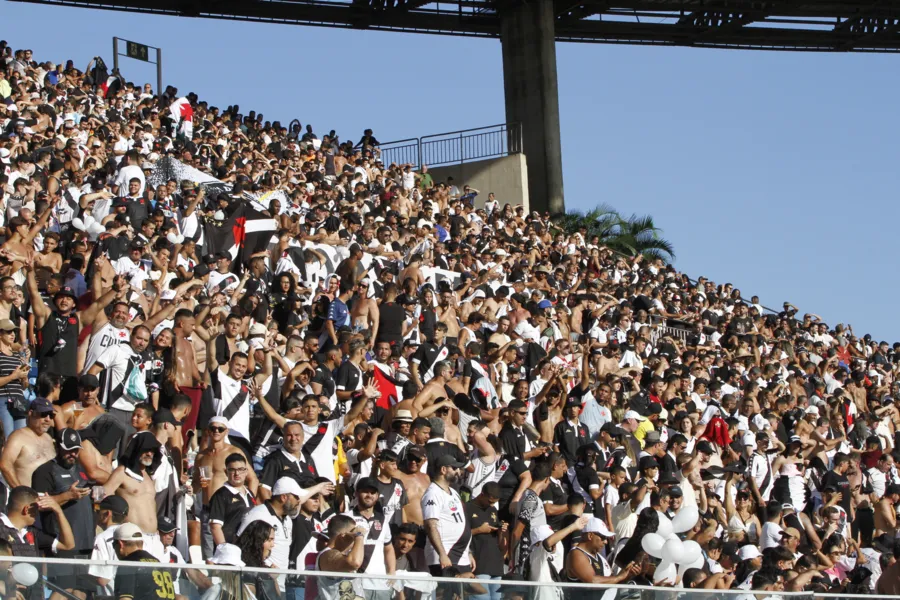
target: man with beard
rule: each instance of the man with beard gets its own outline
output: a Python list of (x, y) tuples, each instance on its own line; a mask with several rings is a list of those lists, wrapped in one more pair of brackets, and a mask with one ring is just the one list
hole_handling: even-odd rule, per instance
[[(359, 480), (356, 485), (356, 507), (344, 513), (353, 518), (360, 530), (364, 532), (364, 558), (357, 572), (375, 575), (393, 575), (396, 569), (396, 562), (389, 524), (379, 501), (379, 486), (376, 478), (366, 477)], [(366, 600), (390, 600), (393, 594), (387, 579), (363, 579), (361, 583)]]
[(137, 525), (143, 533), (144, 548), (162, 561), (164, 549), (159, 539), (157, 521), (156, 490), (150, 473), (161, 459), (159, 442), (152, 432), (144, 431), (134, 435), (120, 463), (104, 486), (104, 492), (108, 495), (117, 495), (125, 499), (129, 506), (127, 522)]
[[(67, 428), (59, 431), (56, 458), (45, 463), (36, 469), (32, 477), (32, 487), (36, 492), (51, 496), (61, 507), (74, 535), (75, 545), (74, 550), (56, 553), (59, 558), (89, 559), (93, 547), (95, 535), (93, 513), (88, 476), (78, 461), (78, 456), (81, 449), (81, 438), (76, 430)], [(54, 569), (53, 580), (59, 586), (70, 591), (76, 588), (76, 577), (78, 573), (86, 573), (87, 569), (61, 565), (62, 569)], [(55, 536), (60, 536), (60, 528), (55, 512), (41, 513), (43, 531)]]
[[(282, 477), (275, 482), (272, 491), (272, 498), (253, 508), (244, 515), (237, 533), (239, 537), (251, 522), (261, 520), (271, 525), (275, 531), (275, 542), (271, 552), (270, 558), (274, 563), (273, 568), (287, 569), (289, 565), (289, 557), (292, 538), (293, 518), (298, 516), (300, 505), (313, 495), (322, 490), (322, 484), (307, 490), (302, 489), (296, 480), (291, 477)], [(280, 592), (284, 595), (285, 583), (285, 575), (279, 575), (277, 579)]]
[(113, 303), (111, 312), (107, 320), (105, 311), (101, 311), (94, 322), (89, 345), (84, 364), (86, 370), (94, 365), (105, 349), (113, 345), (129, 343), (130, 335), (126, 326), (129, 321), (129, 308), (127, 303), (117, 301)]
[[(87, 374), (102, 377), (102, 399), (108, 406), (109, 414), (124, 426), (126, 440), (136, 431), (132, 425), (132, 418), (135, 407), (139, 402), (145, 401), (149, 398), (136, 398), (124, 392), (134, 369), (143, 370), (143, 353), (148, 347), (152, 335), (146, 326), (140, 325), (133, 330), (129, 344), (114, 344), (106, 348), (89, 368)], [(138, 375), (144, 377), (143, 372)]]
[(460, 471), (465, 465), (449, 455), (443, 455), (434, 460), (432, 482), (426, 491), (421, 502), (427, 540), (425, 550), (426, 561), (433, 576), (440, 576), (448, 567), (455, 567), (461, 572), (471, 572), (469, 549), (471, 538), (471, 530), (465, 514), (465, 507), (457, 491), (451, 487), (459, 481)]
[[(35, 318), (34, 327), (40, 334), (41, 343), (37, 349), (39, 371), (43, 373), (54, 373), (63, 377), (61, 397), (69, 397), (77, 395), (77, 353), (78, 337), (84, 324), (92, 324), (99, 313), (103, 311), (110, 302), (126, 288), (127, 283), (120, 275), (114, 278), (111, 288), (83, 311), (76, 311), (76, 295), (70, 287), (64, 287), (54, 295), (54, 310), (45, 304), (40, 294), (32, 265), (26, 265), (27, 277), (26, 282)], [(97, 268), (94, 277), (99, 283), (101, 270)]]
[(47, 398), (38, 397), (32, 403), (27, 415), (27, 426), (14, 432), (9, 436), (0, 456), (0, 471), (10, 489), (19, 486), (31, 486), (33, 473), (35, 469), (55, 456), (54, 440), (48, 433), (53, 424), (54, 406)]

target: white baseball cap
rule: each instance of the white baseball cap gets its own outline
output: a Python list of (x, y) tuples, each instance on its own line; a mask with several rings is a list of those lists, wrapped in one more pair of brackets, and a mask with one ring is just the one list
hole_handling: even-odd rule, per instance
[(606, 537), (614, 537), (615, 534), (609, 530), (604, 521), (593, 516), (588, 522), (583, 531), (585, 533), (596, 533)]
[(640, 421), (645, 420), (640, 414), (633, 410), (628, 410), (624, 415), (623, 420), (634, 419)]
[(296, 480), (290, 477), (283, 477), (277, 480), (272, 490), (272, 495), (275, 496), (283, 494), (291, 494), (300, 498), (304, 495), (302, 489), (299, 485)]
[(139, 527), (132, 523), (124, 523), (117, 527), (114, 533), (114, 540), (133, 542), (143, 542), (143, 533)]
[(537, 545), (541, 543), (548, 538), (553, 535), (554, 531), (550, 526), (546, 525), (538, 525), (531, 533), (531, 539), (532, 545)]
[(759, 549), (755, 545), (750, 544), (740, 547), (738, 552), (738, 556), (741, 561), (750, 560), (756, 558), (763, 556), (762, 555)]

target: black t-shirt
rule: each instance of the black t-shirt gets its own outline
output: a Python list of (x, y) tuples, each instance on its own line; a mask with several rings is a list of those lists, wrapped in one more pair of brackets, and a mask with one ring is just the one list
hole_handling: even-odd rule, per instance
[(236, 533), (244, 514), (256, 505), (254, 497), (247, 490), (246, 495), (242, 495), (229, 485), (225, 484), (218, 489), (210, 500), (209, 509), (209, 517), (210, 523), (219, 523), (222, 527), (226, 542), (231, 543), (236, 543)]
[(526, 440), (524, 432), (519, 428), (513, 427), (509, 422), (503, 426), (499, 435), (499, 439), (501, 443), (504, 454), (511, 457), (522, 458), (526, 449)]
[(838, 492), (842, 494), (842, 499), (839, 504), (844, 510), (848, 517), (851, 513), (850, 509), (851, 499), (850, 483), (848, 478), (844, 475), (840, 475), (832, 470), (824, 474), (821, 480), (821, 489), (831, 486), (835, 487)]
[[(167, 600), (174, 600), (175, 596), (173, 578), (173, 574), (178, 571), (163, 569), (157, 569), (118, 567), (114, 583), (117, 600), (143, 600), (149, 598)], [(143, 562), (156, 563), (158, 559), (145, 550), (136, 550), (122, 560), (130, 562)]]
[(259, 483), (271, 489), (279, 478), (290, 474), (299, 477), (315, 478), (317, 475), (312, 460), (301, 451), (302, 457), (298, 460), (288, 455), (280, 447), (271, 452), (264, 460), (264, 464)]
[(320, 365), (316, 369), (315, 373), (310, 383), (316, 383), (322, 386), (322, 395), (323, 395), (329, 398), (334, 395), (336, 389), (336, 385), (331, 370), (324, 365)]
[(396, 344), (402, 342), (402, 326), (406, 318), (404, 308), (395, 302), (383, 303), (378, 307), (379, 313), (379, 324), (376, 342), (386, 341), (392, 344)]
[(349, 361), (345, 361), (338, 369), (335, 380), (338, 391), (356, 391), (362, 388), (362, 372), (358, 367)]
[(662, 457), (657, 459), (659, 464), (659, 474), (661, 475), (667, 473), (674, 475), (678, 470), (677, 464), (675, 459), (667, 452)]
[[(32, 474), (32, 488), (41, 494), (57, 495), (67, 491), (75, 483), (79, 487), (88, 487), (89, 477), (77, 461), (71, 468), (65, 468), (54, 458), (39, 467)], [(79, 552), (88, 552), (93, 548), (95, 534), (92, 503), (90, 496), (86, 496), (81, 499), (67, 502), (62, 506), (64, 514), (72, 529), (76, 544), (75, 550)], [(51, 535), (58, 536), (59, 532), (58, 521), (55, 513), (49, 512), (40, 512), (42, 529)]]
[[(573, 546), (581, 541), (581, 531), (576, 530), (563, 539), (564, 553), (567, 555), (571, 551)], [(578, 519), (579, 515), (568, 513), (561, 515), (561, 518), (559, 527), (553, 527), (554, 531), (559, 531), (566, 528)]]
[(522, 460), (516, 457), (510, 457), (508, 456), (503, 458), (497, 468), (497, 475), (500, 478), (496, 480), (500, 486), (500, 496), (498, 504), (500, 513), (504, 517), (509, 514), (509, 506), (514, 495), (520, 484), (520, 476), (529, 469)]
[[(549, 503), (556, 506), (566, 506), (568, 499), (568, 493), (564, 486), (566, 482), (555, 480), (551, 478), (550, 483), (540, 496), (541, 501), (545, 504)], [(547, 513), (547, 524), (555, 531), (559, 531), (565, 513), (551, 516)]]
[(458, 446), (440, 438), (436, 438), (426, 443), (424, 447), (427, 461), (427, 470), (429, 477), (434, 477), (434, 465), (437, 458), (446, 455), (451, 455), (459, 463), (467, 464), (469, 461), (467, 456)]
[(379, 493), (380, 503), (388, 521), (388, 525), (394, 528), (402, 524), (402, 508), (409, 503), (408, 495), (402, 483), (398, 479), (394, 478), (389, 482), (385, 483), (376, 478), (376, 483)]
[(476, 566), (475, 575), (488, 575), (492, 577), (502, 577), (504, 573), (504, 560), (500, 551), (498, 534), (501, 523), (496, 509), (492, 505), (482, 509), (475, 501), (471, 501), (466, 506), (467, 517), (470, 521), (470, 528), (474, 530), (486, 523), (497, 529), (489, 533), (471, 535), (471, 551), (475, 558)]
[(420, 378), (422, 378), (424, 384), (424, 375), (435, 363), (444, 346), (437, 346), (432, 343), (427, 342), (420, 345), (412, 357), (412, 361), (418, 364), (418, 370)]

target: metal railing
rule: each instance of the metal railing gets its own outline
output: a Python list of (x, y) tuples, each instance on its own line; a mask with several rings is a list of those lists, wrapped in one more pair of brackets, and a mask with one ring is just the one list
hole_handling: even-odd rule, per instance
[(379, 146), (381, 159), (385, 165), (396, 164), (412, 164), (419, 170), (423, 165), (434, 166), (457, 164), (484, 159), (523, 153), (521, 123), (515, 122), (407, 139), (384, 143)]
[[(22, 592), (38, 586), (51, 590), (68, 600), (80, 600), (69, 591), (89, 592), (108, 597), (109, 587), (97, 589), (93, 577), (111, 578), (109, 583), (129, 585), (131, 579), (135, 589), (117, 591), (143, 592), (136, 600), (146, 598), (173, 598), (175, 593), (189, 600), (256, 600), (261, 597), (282, 598), (322, 597), (322, 587), (327, 585), (329, 598), (339, 592), (342, 598), (359, 598), (371, 589), (391, 589), (397, 592), (405, 589), (422, 600), (447, 600), (487, 595), (472, 586), (491, 585), (506, 600), (561, 600), (575, 596), (587, 600), (733, 600), (753, 594), (752, 590), (733, 589), (729, 590), (682, 589), (680, 585), (656, 587), (622, 584), (599, 585), (561, 582), (537, 582), (508, 579), (491, 580), (441, 577), (430, 577), (427, 573), (398, 571), (394, 576), (277, 569), (257, 569), (239, 566), (193, 563), (183, 564), (11, 557), (2, 557), (3, 573), (0, 577), (0, 585), (7, 591), (17, 585)], [(898, 596), (826, 594), (807, 592), (770, 592), (756, 591), (756, 598), (780, 598), (786, 600), (809, 600), (837, 598), (854, 599), (862, 597), (898, 600)], [(72, 579), (72, 566), (82, 573), (89, 573)], [(123, 578), (116, 578), (120, 568)], [(279, 594), (275, 588), (288, 591)]]

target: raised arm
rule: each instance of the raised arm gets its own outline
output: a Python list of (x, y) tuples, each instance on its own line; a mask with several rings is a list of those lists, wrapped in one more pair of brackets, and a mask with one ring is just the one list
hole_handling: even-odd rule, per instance
[(39, 292), (36, 280), (34, 276), (33, 265), (26, 265), (26, 285), (30, 298), (33, 311), (36, 318), (35, 323), (35, 329), (39, 330), (43, 327), (50, 315), (51, 311), (44, 301)]
[[(78, 313), (80, 318), (80, 326), (83, 327), (85, 323), (93, 323), (99, 312), (103, 311), (127, 285), (127, 283), (122, 276), (117, 275), (114, 279), (111, 289), (98, 298), (86, 309)], [(94, 278), (100, 277), (100, 273), (98, 269), (94, 274)]]

